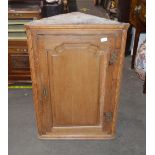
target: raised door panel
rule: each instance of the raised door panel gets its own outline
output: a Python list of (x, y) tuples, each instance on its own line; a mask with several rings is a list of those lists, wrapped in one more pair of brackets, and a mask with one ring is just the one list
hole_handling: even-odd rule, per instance
[(98, 48), (94, 46), (87, 43), (69, 43), (65, 44), (65, 43), (55, 48), (57, 49), (49, 51), (48, 63), (49, 61), (49, 73), (53, 80), (51, 85), (52, 89), (54, 96), (53, 95), (54, 100), (53, 111), (54, 118), (53, 119), (53, 126), (63, 126), (94, 125), (99, 125), (99, 57), (97, 52)]

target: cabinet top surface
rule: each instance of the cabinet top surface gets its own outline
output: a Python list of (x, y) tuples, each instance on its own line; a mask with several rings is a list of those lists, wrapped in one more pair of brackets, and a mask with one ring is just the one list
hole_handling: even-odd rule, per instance
[(32, 26), (38, 27), (36, 26), (43, 27), (47, 27), (52, 26), (50, 27), (57, 25), (65, 26), (66, 25), (78, 26), (79, 25), (105, 25), (122, 26), (129, 25), (126, 23), (121, 23), (117, 21), (107, 19), (95, 16), (82, 13), (78, 12), (73, 12), (71, 13), (63, 14), (50, 17), (46, 18), (43, 18), (39, 20), (36, 20), (25, 25), (27, 26), (34, 27)]

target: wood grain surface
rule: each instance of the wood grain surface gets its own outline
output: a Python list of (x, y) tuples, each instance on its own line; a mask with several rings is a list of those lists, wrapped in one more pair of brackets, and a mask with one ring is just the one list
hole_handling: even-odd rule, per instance
[(123, 26), (120, 23), (120, 26), (116, 27), (102, 25), (88, 25), (82, 30), (83, 25), (68, 26), (50, 27), (28, 26), (26, 26), (28, 38), (29, 54), (33, 87), (34, 101), (39, 138), (46, 139), (109, 139), (114, 137), (116, 122), (118, 107), (121, 77), (126, 39), (126, 33), (129, 25), (127, 24)]

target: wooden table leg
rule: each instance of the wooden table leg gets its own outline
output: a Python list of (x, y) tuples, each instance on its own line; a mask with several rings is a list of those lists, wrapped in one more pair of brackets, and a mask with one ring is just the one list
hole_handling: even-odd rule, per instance
[(64, 8), (64, 10), (66, 13), (69, 12), (68, 4), (68, 0), (63, 0)]
[(137, 51), (138, 44), (140, 33), (140, 31), (136, 30), (135, 38), (134, 45), (133, 53), (132, 58), (131, 65), (131, 69), (134, 69), (134, 65)]
[(146, 94), (146, 76), (145, 74), (145, 79), (143, 87), (143, 93)]
[(98, 5), (99, 1), (100, 0), (92, 0), (94, 1), (94, 5)]

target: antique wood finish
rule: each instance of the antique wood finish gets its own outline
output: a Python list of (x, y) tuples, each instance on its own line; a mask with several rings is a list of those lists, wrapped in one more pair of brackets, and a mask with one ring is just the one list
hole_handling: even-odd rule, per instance
[(27, 19), (37, 19), (41, 18), (41, 14), (40, 16), (41, 10), (38, 15), (38, 11), (18, 11), (18, 14), (17, 12), (9, 11), (8, 17), (10, 18), (8, 19), (14, 19), (18, 18)]
[(39, 1), (30, 0), (26, 1), (16, 0), (15, 1), (13, 0), (11, 1), (9, 1), (8, 17), (10, 19), (37, 19), (41, 18), (41, 0)]
[(100, 0), (93, 0), (94, 5), (98, 5), (99, 1)]
[(69, 2), (68, 1), (70, 0), (62, 0), (64, 6), (64, 10), (65, 12), (69, 12), (68, 4)]
[(140, 33), (145, 32), (146, 32), (146, 0), (132, 0), (131, 5), (130, 18), (130, 22), (132, 26), (136, 28), (136, 31), (134, 45), (133, 54), (131, 64), (131, 68), (134, 69), (135, 58), (136, 56), (138, 44)]
[[(39, 138), (48, 139), (108, 139), (114, 137), (117, 112), (122, 68), (128, 24), (122, 25), (107, 25), (88, 25), (56, 25), (44, 26), (37, 24), (39, 25), (26, 25), (28, 40), (29, 54), (31, 70), (31, 76), (33, 83), (33, 88), (34, 100)], [(101, 43), (101, 38), (107, 38), (107, 41)]]
[(29, 64), (28, 51), (27, 45), (26, 41), (9, 41), (8, 62), (9, 64), (8, 63), (9, 71), (9, 81), (10, 85), (13, 81), (17, 81), (21, 82), (25, 81), (29, 82), (31, 81), (30, 70)]
[[(9, 7), (8, 15), (9, 21), (9, 25), (8, 29), (9, 33), (8, 42), (8, 68), (9, 66), (8, 76), (9, 84), (31, 82), (31, 79), (28, 54), (27, 39), (25, 32), (25, 29), (23, 24), (26, 22), (41, 18), (41, 11), (38, 4), (36, 8), (34, 8), (34, 7), (30, 9), (31, 8), (26, 8), (24, 4), (23, 3), (23, 8), (21, 7), (17, 7), (18, 5), (18, 3), (11, 3), (11, 5)], [(31, 4), (27, 3), (25, 4), (29, 4), (31, 7)], [(10, 1), (13, 2), (18, 2), (16, 1)], [(19, 4), (22, 6), (22, 3)], [(16, 7), (13, 5), (17, 5)]]

